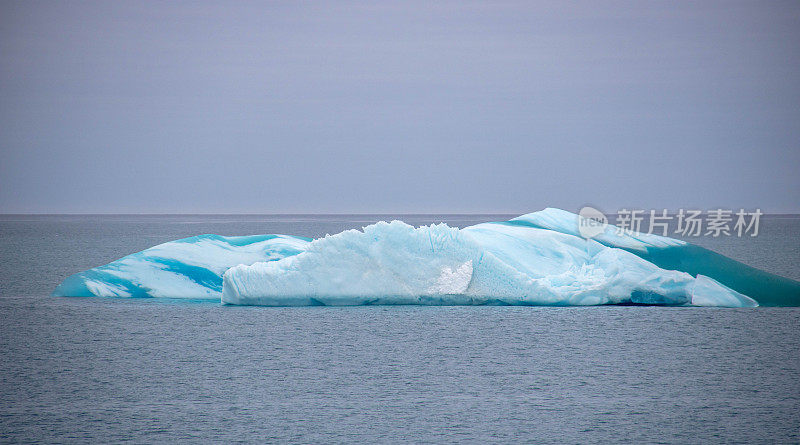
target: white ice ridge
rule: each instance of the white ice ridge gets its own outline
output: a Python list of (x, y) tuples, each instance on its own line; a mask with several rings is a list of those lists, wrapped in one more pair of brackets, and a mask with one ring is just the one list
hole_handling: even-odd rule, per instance
[[(607, 246), (622, 248), (639, 252), (645, 252), (651, 248), (662, 248), (685, 245), (686, 242), (676, 239), (649, 233), (636, 232), (629, 230), (621, 230), (613, 225), (607, 225), (602, 233), (591, 238)], [(580, 237), (579, 226), (578, 228), (579, 219), (578, 215), (561, 209), (553, 208), (547, 208), (543, 210), (523, 215), (512, 219), (508, 222), (512, 224), (528, 225)]]
[(548, 209), (501, 223), (485, 223), (460, 229), (441, 224), (415, 228), (400, 221), (382, 222), (365, 227), (363, 231), (351, 230), (312, 241), (299, 254), (272, 261), (232, 267), (223, 276), (223, 304), (280, 306), (398, 304), (453, 305), (478, 304), (541, 305), (589, 305), (629, 303), (742, 307), (758, 305), (755, 301), (705, 276), (664, 269), (620, 247), (636, 251), (682, 245), (681, 241), (656, 236), (603, 234), (597, 241), (580, 237), (577, 233), (578, 215), (556, 209)]

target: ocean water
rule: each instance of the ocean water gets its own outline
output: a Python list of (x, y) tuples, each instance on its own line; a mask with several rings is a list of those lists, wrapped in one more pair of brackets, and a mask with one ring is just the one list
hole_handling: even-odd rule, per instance
[[(664, 442), (668, 443), (799, 442), (800, 431), (800, 308), (735, 309), (648, 307), (541, 308), (531, 307), (328, 307), (284, 308), (232, 307), (200, 302), (50, 297), (49, 292), (66, 276), (168, 240), (204, 233), (230, 234), (285, 233), (316, 237), (394, 217), (415, 225), (443, 221), (458, 227), (512, 215), (159, 216), (6, 216), (0, 219), (0, 442), (286, 442), (309, 443), (374, 442), (524, 442), (561, 443)], [(765, 217), (759, 237), (694, 238), (690, 240), (751, 265), (800, 280), (800, 216)]]

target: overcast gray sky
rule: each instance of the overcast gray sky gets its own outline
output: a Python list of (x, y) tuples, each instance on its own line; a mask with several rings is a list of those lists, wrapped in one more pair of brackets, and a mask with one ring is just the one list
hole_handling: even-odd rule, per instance
[(772, 212), (800, 212), (800, 2), (445, 2), (304, 3), (294, 2), (5, 2), (0, 3), (0, 212), (253, 212), (499, 212), (524, 213), (552, 205), (574, 211), (588, 203), (612, 213), (621, 208), (760, 208)]

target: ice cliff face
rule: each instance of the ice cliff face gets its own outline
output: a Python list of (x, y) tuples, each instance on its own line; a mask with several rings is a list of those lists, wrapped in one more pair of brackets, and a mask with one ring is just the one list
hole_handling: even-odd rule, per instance
[[(363, 231), (351, 230), (311, 242), (302, 253), (280, 260), (233, 267), (223, 275), (223, 303), (279, 306), (393, 304), (458, 305), (471, 304), (548, 305), (588, 305), (632, 303), (679, 305), (696, 304), (707, 306), (755, 306), (756, 302), (706, 277), (695, 278), (685, 272), (664, 270), (630, 252), (557, 231), (515, 224), (485, 223), (459, 230), (442, 224), (415, 228), (399, 221), (382, 222), (366, 227)], [(614, 241), (635, 245), (635, 239), (622, 238)]]
[(613, 225), (592, 239), (580, 237), (577, 215), (557, 209), (547, 209), (502, 222), (486, 223), (459, 229), (440, 224), (415, 228), (399, 221), (379, 223), (314, 240), (282, 235), (261, 235), (242, 237), (200, 236), (166, 243), (69, 277), (54, 291), (54, 295), (77, 296), (165, 297), (220, 300), (227, 304), (287, 306), (393, 304), (461, 305), (470, 304), (552, 305), (645, 304), (746, 307), (758, 305), (800, 305), (800, 283), (760, 271), (700, 247), (666, 237), (635, 233), (618, 234)]

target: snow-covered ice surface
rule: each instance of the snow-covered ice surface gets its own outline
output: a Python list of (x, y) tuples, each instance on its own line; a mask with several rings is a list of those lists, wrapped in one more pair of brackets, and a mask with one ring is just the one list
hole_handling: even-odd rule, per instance
[(281, 235), (259, 235), (247, 237), (223, 237), (207, 235), (166, 243), (100, 267), (71, 276), (54, 291), (55, 296), (131, 296), (218, 299), (227, 304), (285, 306), (395, 304), (452, 305), (494, 304), (521, 305), (571, 305), (640, 304), (750, 307), (759, 305), (796, 305), (800, 300), (800, 283), (754, 269), (713, 252), (678, 240), (649, 234), (619, 233), (612, 225), (593, 239), (582, 238), (578, 232), (579, 216), (559, 209), (547, 209), (505, 221), (484, 223), (460, 229), (441, 224), (415, 228), (400, 221), (382, 222), (313, 240)]

